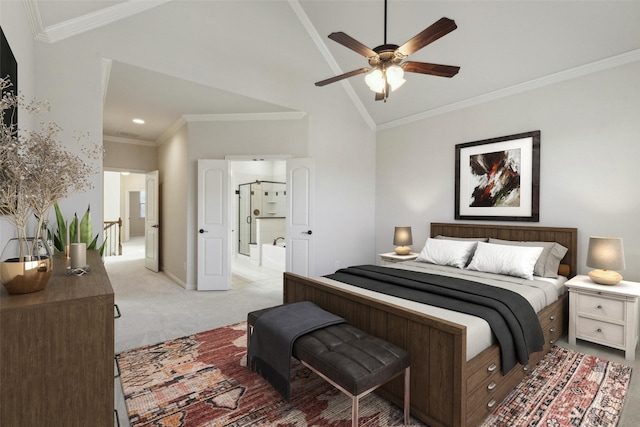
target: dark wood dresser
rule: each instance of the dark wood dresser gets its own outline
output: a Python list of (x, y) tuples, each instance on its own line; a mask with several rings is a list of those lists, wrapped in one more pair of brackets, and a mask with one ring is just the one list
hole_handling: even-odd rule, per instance
[(66, 275), (67, 260), (57, 255), (54, 261), (54, 270), (47, 286), (43, 291), (21, 295), (9, 295), (0, 285), (0, 425), (9, 427), (80, 426), (114, 426), (114, 293), (100, 256), (96, 251), (88, 251), (87, 259), (91, 272), (82, 276)]

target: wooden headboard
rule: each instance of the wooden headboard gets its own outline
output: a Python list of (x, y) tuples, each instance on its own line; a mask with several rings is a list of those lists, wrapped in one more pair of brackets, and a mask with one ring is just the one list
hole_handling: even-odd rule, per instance
[(476, 238), (484, 237), (516, 241), (541, 241), (556, 242), (568, 248), (566, 255), (561, 262), (568, 265), (570, 269), (569, 277), (574, 277), (577, 273), (577, 228), (546, 227), (528, 226), (498, 225), (473, 224), (453, 223), (431, 223), (430, 236), (433, 237), (440, 235), (455, 237)]

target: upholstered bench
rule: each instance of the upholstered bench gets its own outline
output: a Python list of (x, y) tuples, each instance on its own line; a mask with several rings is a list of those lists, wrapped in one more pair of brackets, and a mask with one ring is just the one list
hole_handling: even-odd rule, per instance
[[(358, 426), (359, 408), (359, 399), (368, 394), (391, 379), (404, 372), (404, 423), (408, 425), (410, 408), (410, 357), (406, 351), (392, 344), (364, 332), (346, 323), (340, 323), (315, 330), (299, 337), (293, 344), (293, 356), (314, 372), (351, 398), (352, 402), (352, 426)], [(256, 319), (270, 308), (249, 313), (247, 320), (247, 346), (250, 346), (250, 338)]]

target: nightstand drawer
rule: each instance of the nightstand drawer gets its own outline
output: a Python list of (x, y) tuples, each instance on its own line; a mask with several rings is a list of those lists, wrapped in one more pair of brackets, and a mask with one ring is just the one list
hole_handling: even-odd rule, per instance
[(597, 342), (607, 344), (618, 347), (623, 347), (625, 344), (625, 329), (624, 325), (618, 325), (578, 316), (576, 320), (576, 334), (577, 338), (586, 339), (593, 342)]
[(623, 322), (625, 319), (625, 300), (609, 299), (597, 294), (589, 294), (577, 293), (577, 312), (578, 316), (583, 315), (594, 316), (605, 319)]

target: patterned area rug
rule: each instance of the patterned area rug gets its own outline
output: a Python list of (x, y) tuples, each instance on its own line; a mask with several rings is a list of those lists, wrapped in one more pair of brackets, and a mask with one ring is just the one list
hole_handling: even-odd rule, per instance
[[(294, 360), (292, 366), (291, 401), (287, 402), (260, 376), (246, 368), (246, 323), (233, 325), (117, 354), (124, 396), (130, 421), (132, 427), (150, 427), (277, 426), (283, 427), (306, 426), (326, 426), (347, 427), (351, 425), (351, 399)], [(360, 400), (360, 426), (383, 426), (402, 425), (403, 414), (401, 410), (375, 394), (369, 394)]]
[[(281, 427), (312, 426), (347, 427), (351, 425), (351, 402), (348, 397), (298, 363), (292, 363), (291, 401), (287, 402), (261, 377), (246, 368), (246, 323), (241, 323), (121, 353), (117, 357), (131, 427), (150, 427), (277, 426)], [(631, 371), (628, 367), (561, 348), (555, 347), (543, 361), (485, 421), (483, 426), (580, 426), (584, 425), (615, 426), (623, 403)], [(402, 425), (402, 410), (374, 394), (370, 394), (360, 401), (360, 425), (378, 427)], [(413, 425), (424, 425), (412, 418)]]
[(631, 376), (631, 367), (567, 349), (554, 346), (550, 352), (543, 358), (532, 372), (526, 377), (482, 423), (481, 427), (499, 426), (616, 426), (621, 412)]

